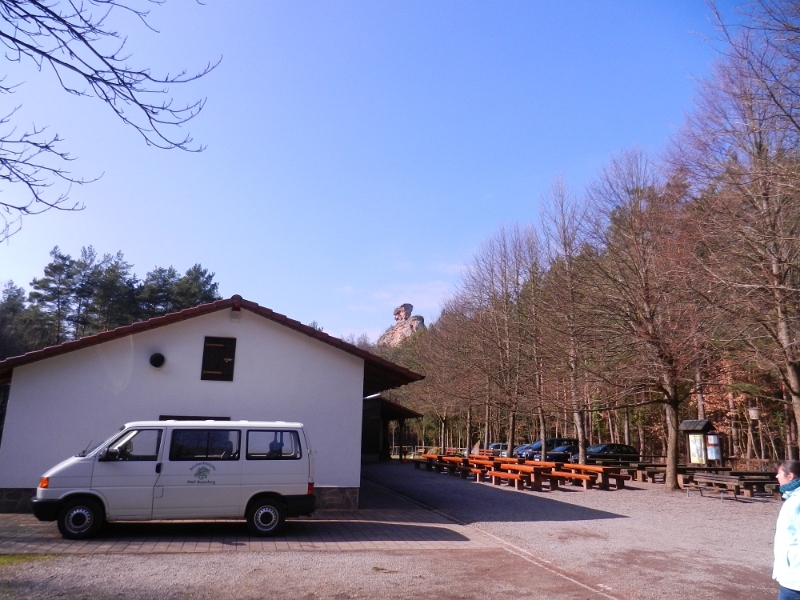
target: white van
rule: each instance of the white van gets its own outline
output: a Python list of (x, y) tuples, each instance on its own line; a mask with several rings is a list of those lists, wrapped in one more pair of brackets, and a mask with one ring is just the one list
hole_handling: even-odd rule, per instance
[(145, 421), (125, 424), (119, 432), (95, 448), (63, 461), (44, 474), (31, 504), (34, 515), (41, 521), (57, 520), (59, 531), (67, 539), (84, 539), (95, 535), (105, 521), (132, 521), (174, 519), (245, 519), (252, 534), (259, 536), (273, 535), (282, 527), (285, 517), (311, 514), (315, 508), (312, 453), (302, 424), (283, 422), (224, 421)]

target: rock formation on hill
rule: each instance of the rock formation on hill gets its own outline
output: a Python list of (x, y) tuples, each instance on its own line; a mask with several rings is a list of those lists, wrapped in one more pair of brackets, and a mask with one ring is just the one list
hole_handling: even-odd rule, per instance
[(395, 348), (399, 347), (405, 339), (411, 336), (418, 330), (425, 327), (423, 316), (410, 316), (413, 309), (411, 304), (405, 303), (394, 310), (394, 316), (396, 324), (388, 329), (377, 341), (377, 345)]

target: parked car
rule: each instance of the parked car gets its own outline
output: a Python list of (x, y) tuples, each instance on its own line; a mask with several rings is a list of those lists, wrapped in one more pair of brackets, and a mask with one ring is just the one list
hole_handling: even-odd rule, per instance
[(520, 450), (530, 444), (523, 444), (515, 447), (511, 455), (513, 457), (517, 457), (519, 453)]
[[(587, 460), (591, 459), (600, 460), (626, 461), (633, 462), (639, 460), (639, 453), (637, 449), (631, 446), (622, 444), (597, 444), (586, 448), (586, 456)], [(575, 452), (572, 456), (573, 462), (577, 462), (579, 453)]]
[(506, 456), (508, 448), (508, 443), (490, 443), (487, 448), (488, 449), (493, 451), (493, 456)]
[[(547, 454), (557, 447), (568, 445), (578, 445), (578, 439), (557, 437), (559, 438), (546, 438), (545, 454)], [(530, 460), (541, 460), (541, 440), (540, 440), (529, 445), (520, 455), (523, 458)]]
[(516, 447), (513, 454), (513, 457), (518, 458), (524, 457), (525, 451), (535, 444), (529, 442), (528, 444), (524, 444)]
[[(561, 462), (570, 462), (572, 455), (578, 452), (578, 444), (564, 444), (566, 445), (557, 446), (551, 451), (546, 451), (546, 461)], [(541, 460), (541, 452), (534, 454), (533, 460)]]

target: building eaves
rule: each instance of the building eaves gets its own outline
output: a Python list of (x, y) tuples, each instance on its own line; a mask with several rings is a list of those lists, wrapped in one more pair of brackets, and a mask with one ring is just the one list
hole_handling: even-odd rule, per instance
[(227, 309), (238, 311), (244, 309), (324, 343), (365, 360), (364, 377), (364, 396), (421, 380), (424, 376), (342, 340), (329, 335), (256, 303), (244, 299), (237, 294), (230, 298), (201, 305), (93, 335), (51, 346), (0, 361), (0, 383), (10, 380), (14, 368), (56, 356), (193, 318)]

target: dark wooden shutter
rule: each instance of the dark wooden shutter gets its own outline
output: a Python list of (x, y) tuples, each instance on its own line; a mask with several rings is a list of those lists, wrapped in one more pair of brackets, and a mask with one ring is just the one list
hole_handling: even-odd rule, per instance
[(202, 380), (225, 381), (233, 381), (236, 338), (205, 337), (201, 378)]

